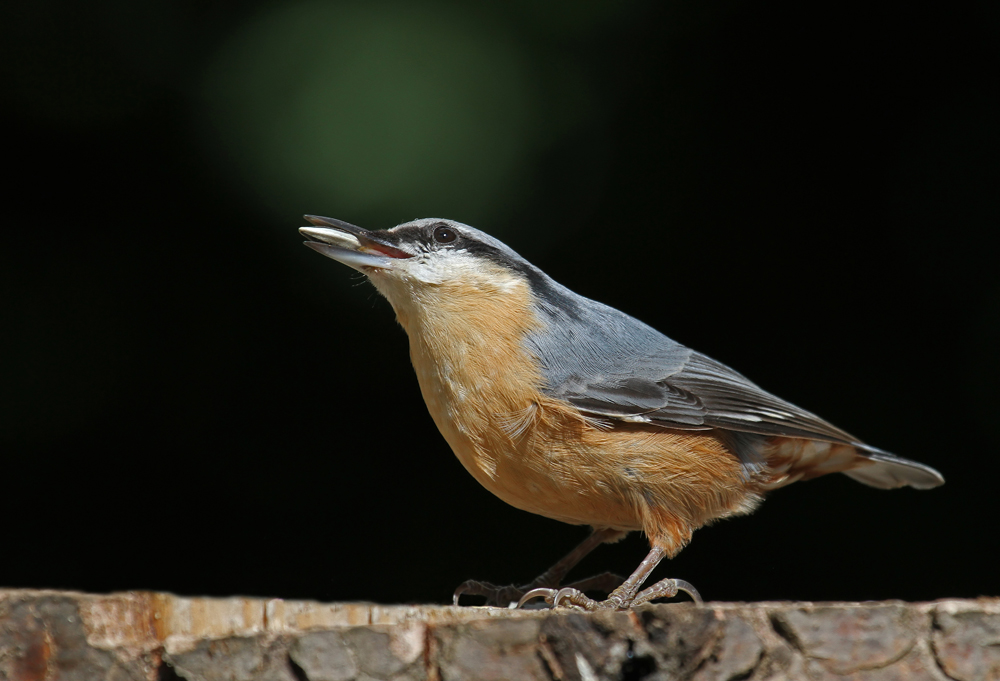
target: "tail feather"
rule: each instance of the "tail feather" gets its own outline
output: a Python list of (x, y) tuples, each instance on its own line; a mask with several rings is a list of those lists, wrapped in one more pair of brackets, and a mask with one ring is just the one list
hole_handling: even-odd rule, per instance
[(856, 445), (858, 454), (871, 462), (843, 472), (854, 480), (876, 488), (889, 489), (909, 486), (919, 489), (928, 489), (943, 485), (944, 477), (936, 470), (923, 464), (900, 457), (867, 445)]

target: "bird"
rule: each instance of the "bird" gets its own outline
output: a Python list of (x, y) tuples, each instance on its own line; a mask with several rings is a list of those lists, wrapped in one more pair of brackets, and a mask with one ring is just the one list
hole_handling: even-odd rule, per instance
[[(700, 603), (699, 591), (689, 581), (668, 577), (642, 589), (649, 575), (664, 558), (673, 558), (691, 539), (693, 531), (718, 519), (751, 513), (769, 491), (836, 471), (874, 488), (934, 488), (945, 481), (937, 470), (869, 445), (811, 413), (771, 394), (724, 364), (679, 343), (622, 311), (572, 292), (497, 239), (460, 222), (434, 218), (417, 219), (385, 230), (368, 230), (337, 219), (305, 215), (311, 226), (299, 228), (309, 248), (365, 274), (376, 290), (388, 300), (409, 340), (410, 356), (429, 415), (462, 465), (487, 490), (516, 508), (570, 524), (591, 526), (589, 537), (529, 584), (503, 587), (471, 579), (455, 589), (453, 604), (463, 595), (486, 596), (488, 604), (520, 608), (539, 598), (551, 606), (587, 610), (623, 610), (683, 592)], [(563, 577), (594, 547), (619, 540), (631, 531), (643, 531), (651, 547), (647, 556), (626, 580), (609, 573), (564, 586)], [(586, 590), (606, 592), (606, 600), (591, 599)]]

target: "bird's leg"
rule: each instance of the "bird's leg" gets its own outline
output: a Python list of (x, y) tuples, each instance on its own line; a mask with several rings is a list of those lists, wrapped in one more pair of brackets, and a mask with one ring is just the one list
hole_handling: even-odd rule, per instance
[(574, 606), (588, 611), (603, 610), (623, 610), (661, 597), (672, 597), (682, 590), (686, 592), (697, 602), (702, 602), (697, 590), (685, 580), (664, 579), (639, 593), (639, 589), (667, 552), (662, 547), (654, 546), (647, 556), (629, 578), (610, 593), (606, 601), (596, 601), (588, 597), (580, 590), (570, 587), (559, 589), (535, 589), (525, 594), (518, 603), (519, 607), (532, 598), (540, 597), (557, 607), (563, 605)]
[[(453, 604), (458, 605), (460, 596), (464, 594), (483, 596), (487, 598), (487, 605), (494, 605), (504, 607), (521, 599), (528, 592), (543, 587), (558, 587), (569, 571), (600, 544), (621, 538), (626, 532), (605, 528), (594, 530), (587, 538), (560, 560), (528, 584), (519, 587), (512, 585), (500, 587), (484, 581), (469, 580), (460, 585), (455, 591), (453, 597)], [(609, 573), (604, 574), (572, 584), (579, 589), (598, 589), (605, 585), (618, 583), (619, 577)]]
[(606, 528), (604, 529), (595, 529), (587, 538), (560, 560), (526, 586), (528, 590), (543, 586), (556, 586), (560, 585), (568, 572), (575, 567), (578, 563), (598, 546), (603, 543), (616, 541), (627, 533), (620, 531)]

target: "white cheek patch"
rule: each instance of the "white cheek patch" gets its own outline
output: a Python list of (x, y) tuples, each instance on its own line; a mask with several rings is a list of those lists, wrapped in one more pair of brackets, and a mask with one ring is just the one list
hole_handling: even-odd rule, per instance
[(434, 313), (442, 303), (450, 306), (472, 304), (471, 299), (478, 295), (487, 297), (513, 295), (523, 296), (527, 283), (522, 277), (480, 256), (472, 255), (468, 251), (447, 249), (420, 253), (411, 258), (392, 260), (392, 269), (374, 270), (367, 273), (379, 292), (389, 300), (403, 326), (407, 326), (406, 319)]
[(441, 250), (418, 255), (409, 259), (397, 261), (395, 269), (404, 277), (423, 284), (440, 285), (452, 282), (472, 285), (483, 284), (487, 287), (497, 287), (507, 293), (522, 283), (519, 278), (508, 273), (498, 266), (480, 257), (475, 256), (464, 250)]

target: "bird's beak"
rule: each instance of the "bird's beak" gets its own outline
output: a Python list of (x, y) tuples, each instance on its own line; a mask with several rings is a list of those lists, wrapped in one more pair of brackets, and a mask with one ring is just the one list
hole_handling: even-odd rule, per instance
[(343, 221), (319, 216), (307, 215), (303, 217), (315, 227), (301, 227), (298, 231), (309, 239), (305, 245), (320, 253), (360, 271), (364, 272), (366, 268), (391, 269), (394, 260), (409, 258), (413, 255), (390, 244), (376, 232), (372, 232)]

